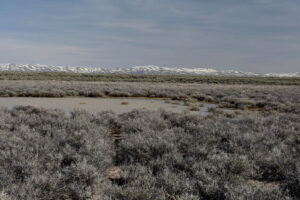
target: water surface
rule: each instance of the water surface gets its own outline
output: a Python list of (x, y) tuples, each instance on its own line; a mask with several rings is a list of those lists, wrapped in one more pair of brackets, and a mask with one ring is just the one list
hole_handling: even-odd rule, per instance
[(196, 102), (186, 107), (183, 102), (179, 101), (166, 101), (162, 99), (133, 98), (98, 98), (76, 97), (56, 98), (34, 97), (0, 97), (0, 107), (6, 107), (11, 108), (22, 105), (23, 106), (31, 105), (32, 106), (50, 109), (60, 109), (68, 112), (77, 109), (85, 110), (92, 113), (109, 110), (119, 114), (131, 111), (134, 109), (154, 110), (155, 111), (161, 109), (168, 111), (179, 113), (186, 112), (196, 113), (207, 114), (210, 107), (215, 107), (215, 104), (203, 104), (199, 111), (190, 111), (190, 106), (199, 106), (201, 102)]

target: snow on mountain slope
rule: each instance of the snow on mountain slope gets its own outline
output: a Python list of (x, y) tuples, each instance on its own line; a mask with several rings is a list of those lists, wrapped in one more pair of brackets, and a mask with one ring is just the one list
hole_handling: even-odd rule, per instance
[(62, 66), (42, 65), (38, 64), (34, 65), (23, 64), (17, 64), (10, 63), (6, 64), (0, 64), (0, 71), (16, 71), (39, 72), (62, 72), (85, 73), (114, 73), (137, 74), (182, 74), (201, 75), (205, 75), (228, 76), (266, 76), (289, 77), (300, 77), (300, 72), (294, 73), (278, 74), (274, 73), (262, 74), (257, 74), (250, 72), (245, 72), (233, 70), (218, 70), (207, 68), (178, 68), (162, 67), (150, 65), (146, 66), (136, 66), (128, 68), (120, 68), (114, 69), (102, 68), (80, 67)]
[(297, 73), (281, 73), (283, 74), (275, 73), (270, 73), (264, 74), (264, 76), (277, 77), (300, 77), (300, 72), (295, 72)]
[(8, 63), (10, 64), (0, 64), (0, 71), (18, 71), (37, 72), (66, 72), (85, 73), (104, 73), (105, 71), (105, 69), (99, 68), (92, 68), (76, 67), (60, 66), (42, 65), (38, 64), (34, 65), (23, 64), (25, 65), (19, 64), (21, 65), (14, 64)]

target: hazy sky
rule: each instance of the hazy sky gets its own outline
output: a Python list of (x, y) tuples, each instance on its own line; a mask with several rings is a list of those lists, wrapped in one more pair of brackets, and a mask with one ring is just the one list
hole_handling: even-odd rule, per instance
[(174, 67), (208, 67), (218, 69), (233, 69), (256, 72), (293, 72), (300, 71), (300, 0), (0, 0), (0, 63), (43, 64), (106, 67), (125, 67), (137, 65), (154, 65)]

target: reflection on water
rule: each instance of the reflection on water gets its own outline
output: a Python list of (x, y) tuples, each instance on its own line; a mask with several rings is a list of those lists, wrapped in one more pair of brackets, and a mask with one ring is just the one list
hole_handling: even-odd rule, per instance
[[(71, 111), (75, 109), (80, 109), (95, 113), (96, 112), (110, 110), (118, 114), (128, 112), (134, 109), (155, 110), (161, 109), (178, 113), (186, 112), (195, 113), (200, 113), (206, 115), (210, 107), (216, 107), (216, 104), (204, 104), (200, 107), (201, 103), (197, 102), (191, 104), (193, 105), (186, 106), (183, 102), (179, 101), (172, 101), (171, 103), (162, 99), (131, 98), (86, 98), (82, 97), (54, 98), (48, 98), (16, 97), (10, 97), (4, 98), (0, 98), (0, 107), (7, 107), (11, 109), (16, 106), (23, 105), (29, 105), (37, 107), (53, 109), (60, 109), (66, 111)], [(190, 106), (198, 106), (199, 109), (196, 111), (191, 111)]]

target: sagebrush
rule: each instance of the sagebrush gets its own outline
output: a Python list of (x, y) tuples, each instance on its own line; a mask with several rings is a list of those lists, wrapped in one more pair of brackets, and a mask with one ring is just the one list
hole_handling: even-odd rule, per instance
[[(218, 199), (300, 199), (300, 161), (299, 157), (300, 147), (300, 120), (297, 114), (290, 113), (266, 112), (249, 115), (238, 115), (219, 112), (206, 116), (187, 114), (178, 114), (161, 111), (152, 112), (135, 110), (131, 112), (119, 115), (109, 112), (103, 112), (96, 114), (92, 114), (82, 111), (67, 113), (57, 110), (47, 110), (30, 107), (18, 107), (12, 110), (1, 109), (0, 114), (0, 193), (4, 199), (71, 199), (138, 200), (169, 199), (173, 200)], [(112, 167), (119, 167), (121, 172), (114, 177), (108, 177), (107, 172)], [(112, 134), (118, 134), (122, 140), (114, 140)]]

